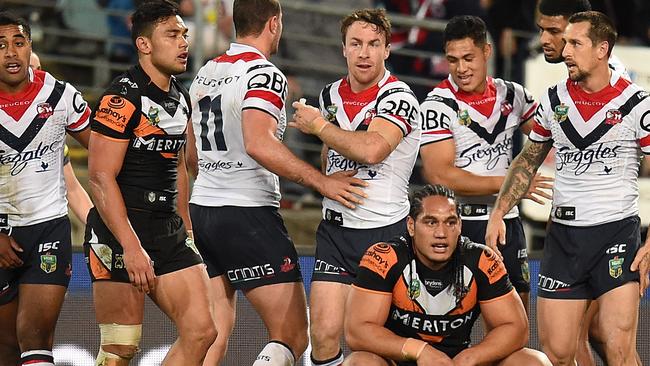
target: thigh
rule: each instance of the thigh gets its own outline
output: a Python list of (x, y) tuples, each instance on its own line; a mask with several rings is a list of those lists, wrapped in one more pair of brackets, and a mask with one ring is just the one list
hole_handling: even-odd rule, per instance
[(607, 292), (597, 299), (599, 310), (597, 315), (600, 333), (605, 344), (617, 337), (627, 342), (631, 342), (636, 336), (636, 331), (638, 323), (639, 309), (639, 286), (637, 282), (631, 282)]
[[(395, 366), (396, 364), (392, 361), (388, 361), (380, 356), (373, 353), (362, 351), (358, 351), (350, 354), (344, 361), (343, 366)], [(399, 364), (402, 366), (415, 366), (415, 363), (408, 363), (404, 362)]]
[(226, 331), (228, 336), (230, 334), (234, 325), (236, 314), (236, 308), (237, 298), (235, 290), (230, 285), (229, 281), (223, 276), (214, 277), (209, 279), (210, 295), (212, 299), (215, 321), (217, 326), (220, 331), (218, 336), (222, 336), (223, 331)]
[(585, 311), (589, 300), (550, 299), (540, 297), (537, 301), (537, 316), (539, 336), (544, 352), (551, 352), (561, 358), (567, 355), (574, 355), (576, 350), (578, 335)]
[(3, 324), (0, 328), (0, 348), (8, 346), (17, 346), (18, 344), (16, 336), (16, 323), (18, 304), (17, 298), (15, 298), (11, 301), (0, 305), (0, 324)]
[[(284, 340), (288, 336), (297, 335), (304, 332), (306, 336), (307, 322), (307, 316), (305, 290), (301, 282), (296, 283), (286, 283), (267, 285), (248, 290), (244, 292), (247, 298), (261, 317), (269, 332), (271, 339), (277, 339)], [(278, 316), (278, 314), (283, 314), (283, 316)]]
[(99, 324), (108, 324), (135, 325), (142, 324), (144, 308), (144, 293), (138, 290), (132, 285), (128, 283), (109, 281), (95, 281), (93, 284), (93, 300), (95, 309), (96, 319)]
[(219, 217), (219, 208), (202, 206), (194, 204), (190, 204), (190, 213), (195, 244), (206, 266), (208, 274), (211, 279), (223, 276), (226, 270), (220, 265), (220, 253), (219, 248), (225, 228), (218, 223), (223, 222)]
[(317, 327), (333, 327), (337, 329), (342, 329), (345, 311), (345, 306), (350, 288), (350, 286), (342, 283), (318, 281), (312, 282), (309, 301), (310, 305), (309, 309), (311, 325)]
[(16, 319), (16, 333), (21, 349), (40, 349), (43, 347), (52, 347), (55, 328), (63, 303), (66, 291), (66, 287), (58, 285), (22, 284), (19, 288), (19, 300)]
[(552, 366), (551, 362), (545, 354), (539, 351), (532, 349), (528, 348), (524, 348), (519, 350), (497, 363), (498, 366), (519, 366), (523, 365), (530, 366)]

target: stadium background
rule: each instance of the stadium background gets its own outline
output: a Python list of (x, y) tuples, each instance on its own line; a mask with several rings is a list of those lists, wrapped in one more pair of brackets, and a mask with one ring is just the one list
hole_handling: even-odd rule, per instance
[[(550, 66), (541, 60), (534, 24), (534, 0), (282, 0), (284, 31), (280, 52), (272, 60), (288, 75), (290, 82), (289, 101), (304, 97), (314, 106), (321, 86), (346, 74), (345, 62), (341, 56), (339, 25), (340, 18), (355, 8), (383, 6), (390, 10), (394, 29), (393, 46), (389, 66), (399, 77), (423, 94), (447, 74), (439, 38), (448, 18), (456, 14), (472, 13), (483, 17), (488, 24), (495, 46), (489, 74), (521, 82), (538, 96), (544, 88), (566, 74), (562, 65)], [(135, 0), (2, 0), (0, 8), (12, 10), (30, 21), (35, 51), (39, 53), (45, 70), (76, 86), (92, 105), (112, 78), (128, 67), (133, 58), (128, 31), (124, 26)], [(82, 241), (82, 226), (73, 216), (75, 252), (72, 281), (57, 329), (55, 351), (57, 365), (92, 365), (99, 343), (99, 333), (94, 319), (89, 278), (79, 247)], [(615, 49), (630, 71), (633, 79), (647, 89), (650, 85), (650, 69), (642, 63), (650, 57), (650, 2), (631, 0), (594, 0), (594, 8), (606, 12), (613, 17), (622, 36)], [(214, 57), (228, 46), (232, 30), (228, 9), (233, 0), (181, 0), (185, 20), (191, 30), (191, 64), (188, 72), (178, 77), (188, 84), (204, 60)], [(313, 237), (320, 215), (320, 197), (290, 182), (283, 182), (282, 214), (301, 255), (300, 262), (308, 292), (313, 262)], [(267, 338), (263, 325), (247, 301), (240, 295), (237, 321), (225, 365), (250, 365)], [(158, 365), (175, 336), (173, 324), (148, 300), (141, 351), (131, 365)], [(526, 204), (524, 208), (531, 260), (531, 278), (536, 279), (548, 209)], [(285, 142), (296, 154), (318, 166), (319, 142), (288, 129)], [(650, 305), (645, 296), (642, 300), (638, 338), (638, 350), (644, 363), (650, 362)], [(86, 151), (70, 140), (73, 167), (83, 185), (87, 186)], [(641, 217), (646, 228), (650, 217), (650, 178), (641, 178)], [(538, 348), (533, 300), (532, 306), (530, 347)], [(414, 186), (422, 183), (417, 166), (412, 179)], [(472, 338), (479, 339), (482, 331), (478, 323)], [(428, 11), (418, 13), (421, 3), (429, 6)], [(415, 41), (402, 44), (403, 34)], [(534, 280), (531, 299), (537, 293)]]

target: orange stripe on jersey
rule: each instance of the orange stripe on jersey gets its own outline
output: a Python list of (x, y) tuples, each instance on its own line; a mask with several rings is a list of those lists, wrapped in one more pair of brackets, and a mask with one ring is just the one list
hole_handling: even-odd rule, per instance
[(111, 279), (111, 275), (109, 271), (100, 260), (92, 249), (89, 250), (89, 257), (90, 269), (94, 278), (97, 279)]
[(365, 288), (352, 284), (352, 288), (353, 287), (364, 292), (366, 292), (374, 294), (390, 296), (392, 295), (391, 293), (387, 292), (378, 291)]
[(134, 134), (138, 137), (142, 137), (152, 135), (164, 135), (165, 133), (163, 130), (149, 122), (149, 119), (142, 115), (141, 114), (140, 120), (137, 126), (134, 130)]
[(479, 259), (479, 268), (487, 277), (490, 284), (492, 284), (496, 282), (506, 275), (507, 272), (503, 263), (495, 254), (490, 251), (483, 251)]
[(409, 297), (409, 293), (408, 289), (405, 284), (403, 276), (399, 278), (399, 279), (393, 289), (393, 304), (398, 308), (404, 310), (421, 313), (425, 313), (423, 309), (413, 300)]
[(420, 337), (423, 340), (430, 343), (441, 343), (444, 338), (444, 336), (437, 336), (429, 335), (421, 333), (417, 333)]
[(391, 245), (384, 243), (378, 243), (369, 248), (364, 255), (360, 263), (360, 266), (369, 269), (385, 279), (389, 271), (398, 261), (397, 255)]
[(124, 132), (128, 123), (136, 109), (136, 107), (129, 101), (122, 97), (115, 95), (105, 95), (102, 99), (94, 117), (96, 121), (120, 133)]
[(466, 313), (470, 311), (476, 304), (478, 300), (478, 294), (477, 296), (478, 289), (474, 278), (471, 282), (469, 292), (462, 299), (460, 303), (454, 310), (449, 313), (449, 315), (461, 315)]

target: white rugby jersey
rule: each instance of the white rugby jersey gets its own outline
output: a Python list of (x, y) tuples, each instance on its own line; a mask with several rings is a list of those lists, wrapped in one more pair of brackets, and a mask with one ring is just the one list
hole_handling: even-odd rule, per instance
[(588, 94), (581, 89), (576, 82), (568, 80), (550, 88), (543, 97), (535, 115), (535, 125), (529, 137), (532, 141), (541, 142), (553, 141), (555, 152), (556, 176), (553, 191), (553, 204), (551, 214), (553, 221), (572, 226), (590, 226), (619, 220), (638, 214), (638, 175), (641, 153), (650, 154), (650, 100), (647, 93), (613, 71), (610, 84), (599, 92)]
[(190, 93), (193, 108), (192, 120), (199, 162), (199, 171), (190, 202), (205, 206), (241, 206), (245, 207), (266, 206), (279, 207), (280, 194), (278, 176), (269, 171), (247, 154), (244, 144), (242, 132), (242, 111), (246, 109), (256, 109), (267, 113), (277, 120), (276, 138), (282, 140), (286, 125), (285, 101), (287, 90), (287, 83), (285, 75), (269, 61), (255, 48), (242, 44), (232, 43), (230, 48), (225, 54), (210, 61), (200, 69), (191, 86)]
[[(468, 94), (459, 89), (450, 76), (431, 91), (421, 106), (422, 118), (422, 135), (421, 146), (453, 138), (456, 147), (455, 166), (480, 176), (504, 176), (513, 158), (513, 136), (522, 123), (528, 120), (534, 113), (537, 105), (531, 94), (519, 84), (496, 78), (488, 78), (485, 91), (481, 94)], [(487, 220), (497, 194), (482, 196), (458, 196), (459, 203), (465, 204), (486, 205), (487, 210), (482, 214), (463, 212), (463, 220)], [(518, 208), (514, 207), (504, 218), (518, 217)]]
[(0, 93), (0, 215), (8, 215), (8, 223), (12, 226), (26, 226), (40, 223), (67, 215), (66, 189), (63, 174), (64, 147), (66, 131), (77, 132), (87, 128), (90, 110), (80, 93), (70, 84), (57, 80), (47, 72), (29, 70), (30, 83), (24, 90), (17, 94)]
[(395, 223), (407, 216), (410, 207), (408, 199), (408, 184), (417, 156), (421, 136), (419, 106), (416, 98), (408, 86), (386, 71), (382, 79), (375, 85), (359, 93), (353, 93), (346, 77), (326, 86), (322, 91), (320, 97), (320, 107), (325, 119), (343, 129), (349, 131), (366, 131), (373, 118), (383, 118), (399, 127), (404, 136), (394, 151), (383, 162), (373, 165), (363, 164), (346, 158), (330, 147), (327, 152), (326, 174), (330, 175), (339, 171), (359, 169), (355, 177), (366, 181), (370, 185), (363, 190), (368, 196), (361, 205), (357, 205), (355, 209), (350, 209), (335, 201), (328, 198), (323, 198), (323, 215), (326, 220), (333, 220), (344, 227), (361, 229), (381, 227)]

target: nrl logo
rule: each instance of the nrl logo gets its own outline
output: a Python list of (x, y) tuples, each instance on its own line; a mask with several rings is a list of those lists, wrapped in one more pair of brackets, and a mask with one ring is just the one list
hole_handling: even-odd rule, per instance
[(567, 119), (569, 107), (561, 103), (561, 104), (555, 107), (554, 110), (554, 118), (559, 124)]
[(158, 126), (158, 125), (160, 121), (158, 108), (152, 107), (150, 107), (149, 112), (148, 110), (147, 116), (149, 123), (154, 126)]
[(334, 122), (336, 119), (336, 115), (338, 108), (336, 105), (333, 104), (326, 107), (327, 113), (326, 119), (330, 122)]
[(623, 271), (622, 268), (624, 260), (624, 258), (620, 258), (617, 256), (613, 257), (615, 258), (609, 260), (609, 274), (612, 278), (616, 278), (620, 277)]
[(409, 298), (414, 299), (420, 296), (421, 292), (420, 281), (417, 279), (412, 279), (410, 283), (409, 290)]
[(458, 120), (459, 124), (465, 126), (469, 126), (472, 122), (472, 120), (467, 110), (459, 110), (458, 113)]

